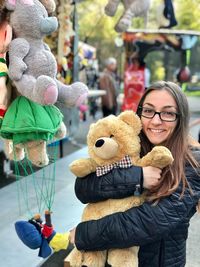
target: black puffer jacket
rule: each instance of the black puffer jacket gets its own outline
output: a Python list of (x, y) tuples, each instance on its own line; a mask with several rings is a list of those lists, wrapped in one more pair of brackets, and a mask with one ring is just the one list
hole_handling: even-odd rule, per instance
[[(140, 246), (139, 255), (139, 267), (181, 267), (185, 266), (186, 260), (186, 241), (188, 234), (189, 221), (196, 211), (196, 205), (200, 196), (200, 176), (195, 172), (191, 166), (187, 165), (185, 169), (187, 179), (193, 190), (193, 196), (187, 188), (182, 199), (179, 198), (182, 190), (181, 184), (174, 193), (170, 196), (161, 200), (158, 204), (153, 206), (149, 203), (145, 203), (141, 206), (137, 208), (132, 208), (125, 212), (121, 212), (107, 216), (99, 220), (80, 223), (76, 230), (75, 243), (78, 249), (87, 251), (102, 250), (113, 248), (124, 248), (132, 246)], [(77, 178), (75, 188), (77, 196), (83, 203), (94, 202), (108, 198), (118, 198), (128, 196), (134, 193), (136, 188), (136, 184), (140, 184), (141, 172), (141, 168), (134, 167), (127, 170), (114, 169), (111, 173), (101, 177), (97, 177), (94, 173), (84, 178)], [(200, 158), (200, 150), (194, 153)]]

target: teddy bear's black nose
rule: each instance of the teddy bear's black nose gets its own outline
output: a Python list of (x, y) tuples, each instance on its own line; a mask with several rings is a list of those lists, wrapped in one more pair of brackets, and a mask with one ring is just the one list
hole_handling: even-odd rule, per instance
[(104, 142), (104, 140), (102, 139), (101, 139), (97, 140), (97, 142), (95, 144), (96, 147), (100, 147), (103, 146)]

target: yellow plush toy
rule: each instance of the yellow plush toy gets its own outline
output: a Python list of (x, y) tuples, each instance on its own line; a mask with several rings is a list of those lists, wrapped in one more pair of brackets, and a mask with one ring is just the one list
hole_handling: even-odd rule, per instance
[[(133, 111), (124, 111), (118, 116), (111, 115), (98, 121), (90, 126), (89, 132), (87, 138), (88, 149), (90, 158), (77, 160), (71, 163), (70, 169), (77, 177), (83, 177), (96, 170), (97, 175), (103, 175), (114, 168), (128, 168), (133, 165), (142, 166), (152, 166), (161, 168), (165, 167), (173, 162), (173, 158), (170, 151), (165, 146), (155, 146), (147, 155), (140, 159), (140, 154), (141, 146), (139, 136), (142, 127), (140, 119)], [(75, 248), (67, 258), (70, 267), (76, 267), (85, 266), (94, 267), (104, 267), (106, 260), (113, 267), (134, 267), (138, 266), (138, 260), (137, 256), (138, 250), (137, 246), (125, 249), (115, 249), (107, 251), (85, 252), (79, 251)], [(101, 202), (89, 204), (85, 207), (82, 217), (82, 221), (97, 219), (115, 212), (120, 212), (142, 204), (144, 200), (144, 195), (142, 196), (133, 196), (122, 199), (110, 199)]]

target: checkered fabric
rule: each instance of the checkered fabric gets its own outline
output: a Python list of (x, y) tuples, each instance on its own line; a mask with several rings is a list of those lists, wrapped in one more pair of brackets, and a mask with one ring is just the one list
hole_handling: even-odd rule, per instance
[(126, 155), (123, 159), (115, 163), (108, 165), (104, 166), (100, 166), (96, 168), (96, 174), (97, 176), (101, 176), (111, 171), (112, 169), (117, 168), (128, 168), (132, 166), (132, 162), (130, 156)]

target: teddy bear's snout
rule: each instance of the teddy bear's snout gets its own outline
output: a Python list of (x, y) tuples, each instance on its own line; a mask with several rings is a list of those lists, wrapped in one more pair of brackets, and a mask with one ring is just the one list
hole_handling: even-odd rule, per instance
[(106, 142), (102, 139), (101, 139), (97, 140), (97, 142), (95, 143), (95, 147), (99, 147), (104, 146), (102, 145)]
[(94, 145), (93, 150), (93, 151), (96, 155), (98, 157), (102, 159), (110, 159), (114, 157), (115, 157), (118, 152), (119, 146), (117, 142), (113, 139), (108, 137), (102, 137), (98, 139), (97, 139)]

